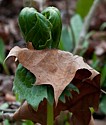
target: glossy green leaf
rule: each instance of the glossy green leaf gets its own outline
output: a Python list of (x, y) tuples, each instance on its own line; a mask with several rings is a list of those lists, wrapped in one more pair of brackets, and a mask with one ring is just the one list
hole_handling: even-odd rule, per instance
[(20, 28), (24, 37), (24, 38), (26, 41), (27, 42), (32, 42), (33, 45), (35, 49), (42, 48), (40, 49), (47, 47), (45, 46), (50, 46), (52, 38), (51, 40), (51, 29), (52, 25), (51, 24), (46, 17), (42, 15), (42, 14), (38, 12), (33, 8), (32, 8), (27, 7), (23, 9), (20, 13), (19, 18), (19, 22)]
[(5, 46), (3, 41), (0, 37), (0, 62), (2, 65), (5, 58)]
[(91, 7), (94, 0), (78, 0), (76, 7), (76, 13), (77, 13), (83, 18), (87, 15)]
[(82, 20), (80, 16), (81, 15), (76, 14), (78, 15), (75, 15), (71, 18), (70, 23), (71, 28), (73, 37), (74, 44), (77, 44), (79, 39), (80, 33), (82, 29), (83, 23), (82, 24)]
[(53, 7), (48, 7), (42, 11), (42, 14), (49, 20), (52, 25), (51, 31), (52, 35), (52, 42), (51, 47), (53, 48), (57, 48), (59, 44), (61, 34), (62, 26), (61, 16), (59, 10), (57, 8)]
[(14, 81), (14, 85), (13, 90), (15, 90), (15, 92), (19, 95), (20, 99), (24, 99), (27, 100), (28, 103), (35, 109), (37, 109), (39, 105), (40, 102), (45, 98), (47, 98), (47, 87), (43, 85), (39, 86), (38, 86), (34, 84), (35, 82), (35, 76), (26, 69), (20, 64), (19, 64), (17, 69), (16, 72)]
[(20, 12), (19, 19), (19, 25), (22, 32), (23, 36), (27, 43), (28, 42), (32, 42), (33, 45), (35, 49), (54, 48), (57, 48), (60, 40), (61, 31), (62, 27), (62, 23), (60, 13), (58, 9), (54, 7), (50, 7), (46, 8), (42, 13), (37, 12), (34, 8), (25, 7), (27, 8), (25, 8)]

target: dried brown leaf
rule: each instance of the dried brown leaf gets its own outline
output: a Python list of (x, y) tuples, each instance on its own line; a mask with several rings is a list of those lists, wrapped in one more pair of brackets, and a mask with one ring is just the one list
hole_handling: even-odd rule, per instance
[[(86, 69), (78, 69), (72, 81), (73, 84), (78, 87), (78, 88), (80, 92), (78, 95), (76, 92), (72, 91), (71, 93), (73, 97), (74, 98), (66, 97), (66, 103), (59, 101), (56, 107), (54, 103), (54, 118), (59, 115), (61, 111), (65, 111), (67, 110), (73, 113), (73, 114), (70, 120), (70, 124), (73, 125), (88, 125), (90, 121), (91, 116), (90, 109), (88, 108), (93, 107), (96, 111), (98, 108), (99, 103), (100, 89), (100, 75), (95, 72), (92, 69), (92, 73), (94, 73), (93, 77), (89, 77), (91, 76), (91, 72)], [(36, 123), (37, 122), (43, 124), (41, 125), (46, 125), (47, 113), (47, 100), (43, 100), (40, 104), (38, 110), (36, 111), (34, 111), (32, 107), (28, 104), (25, 102), (19, 110), (14, 114), (14, 118), (15, 120), (22, 119), (27, 119), (31, 120)], [(56, 123), (55, 125), (61, 125)]]
[[(74, 78), (77, 71), (82, 69), (82, 71), (85, 70), (88, 72), (84, 72), (86, 76), (86, 73), (89, 74), (89, 79), (93, 79), (97, 74), (99, 74), (98, 72), (94, 70), (88, 65), (84, 62), (82, 57), (77, 56), (73, 56), (71, 53), (55, 49), (49, 50), (30, 50), (26, 48), (20, 48), (16, 46), (12, 49), (7, 57), (7, 58), (11, 56), (15, 56), (23, 66), (29, 70), (36, 76), (36, 80), (35, 84), (38, 85), (47, 84), (52, 85), (52, 86), (54, 90), (54, 95), (56, 103), (57, 105), (58, 99), (59, 97), (65, 88), (73, 79)], [(80, 77), (84, 77), (86, 79), (83, 73)]]

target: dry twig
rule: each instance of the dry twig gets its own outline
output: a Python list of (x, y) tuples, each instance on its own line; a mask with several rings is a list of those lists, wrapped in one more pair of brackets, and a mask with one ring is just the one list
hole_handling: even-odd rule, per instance
[(90, 23), (96, 9), (98, 5), (102, 0), (94, 0), (94, 2), (86, 18), (85, 17), (85, 21), (82, 28), (82, 31), (81, 31), (78, 43), (75, 48), (73, 54), (77, 54), (84, 48), (82, 46), (85, 40), (86, 36), (87, 33), (90, 26)]

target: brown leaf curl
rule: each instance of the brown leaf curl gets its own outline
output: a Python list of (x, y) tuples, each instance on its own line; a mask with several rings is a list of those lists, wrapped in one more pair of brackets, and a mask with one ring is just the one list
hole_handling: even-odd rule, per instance
[[(100, 74), (84, 62), (82, 57), (76, 56), (74, 56), (70, 53), (59, 50), (53, 49), (55, 50), (30, 50), (26, 48), (22, 49), (18, 47), (14, 47), (10, 52), (7, 58), (11, 56), (15, 56), (23, 66), (29, 70), (36, 76), (37, 80), (35, 84), (39, 85), (44, 84), (48, 84), (52, 85), (54, 89), (55, 97), (56, 102), (58, 102), (56, 106), (54, 102), (54, 118), (55, 118), (59, 115), (61, 111), (65, 111), (67, 110), (73, 113), (73, 114), (70, 120), (70, 124), (73, 125), (88, 125), (90, 121), (91, 115), (89, 108), (89, 107), (93, 107), (96, 111), (97, 109), (99, 104), (100, 86)], [(43, 124), (41, 125), (46, 125), (47, 113), (47, 101), (45, 98), (40, 104), (37, 111), (34, 111), (32, 107), (28, 104), (25, 102), (14, 115), (13, 118), (14, 120), (23, 119), (27, 119), (31, 120), (36, 123), (37, 122)], [(74, 98), (66, 97), (66, 102), (64, 103), (60, 101), (58, 101), (58, 98), (65, 88), (71, 81), (79, 90), (80, 92), (78, 95), (75, 91), (70, 91), (73, 97)]]
[[(36, 80), (35, 84), (38, 85), (47, 84), (52, 85), (52, 86), (54, 90), (54, 95), (56, 103), (56, 104), (58, 103), (58, 99), (61, 94), (67, 85), (72, 81), (75, 76), (76, 72), (79, 70), (83, 71), (86, 70), (86, 72), (79, 77), (83, 77), (85, 78), (84, 79), (88, 78), (92, 80), (95, 76), (99, 74), (98, 72), (93, 69), (87, 64), (84, 62), (82, 57), (78, 56), (72, 56), (74, 55), (68, 52), (55, 49), (37, 50), (30, 50), (26, 48), (21, 48), (17, 46), (13, 48), (12, 48), (6, 59), (10, 57), (10, 56), (14, 56), (18, 59), (21, 64), (36, 76)], [(89, 74), (88, 77), (85, 77), (88, 73)]]

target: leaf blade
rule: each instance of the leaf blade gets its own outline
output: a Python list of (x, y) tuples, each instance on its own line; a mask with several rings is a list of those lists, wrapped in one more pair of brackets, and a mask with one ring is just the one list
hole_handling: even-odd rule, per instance
[(43, 101), (44, 98), (47, 98), (47, 91), (46, 86), (39, 86), (33, 85), (35, 81), (35, 76), (26, 69), (20, 64), (18, 65), (20, 66), (18, 66), (14, 80), (14, 85), (13, 90), (18, 94), (20, 99), (25, 100), (23, 99), (27, 100), (28, 104), (29, 103), (36, 111), (41, 101)]

